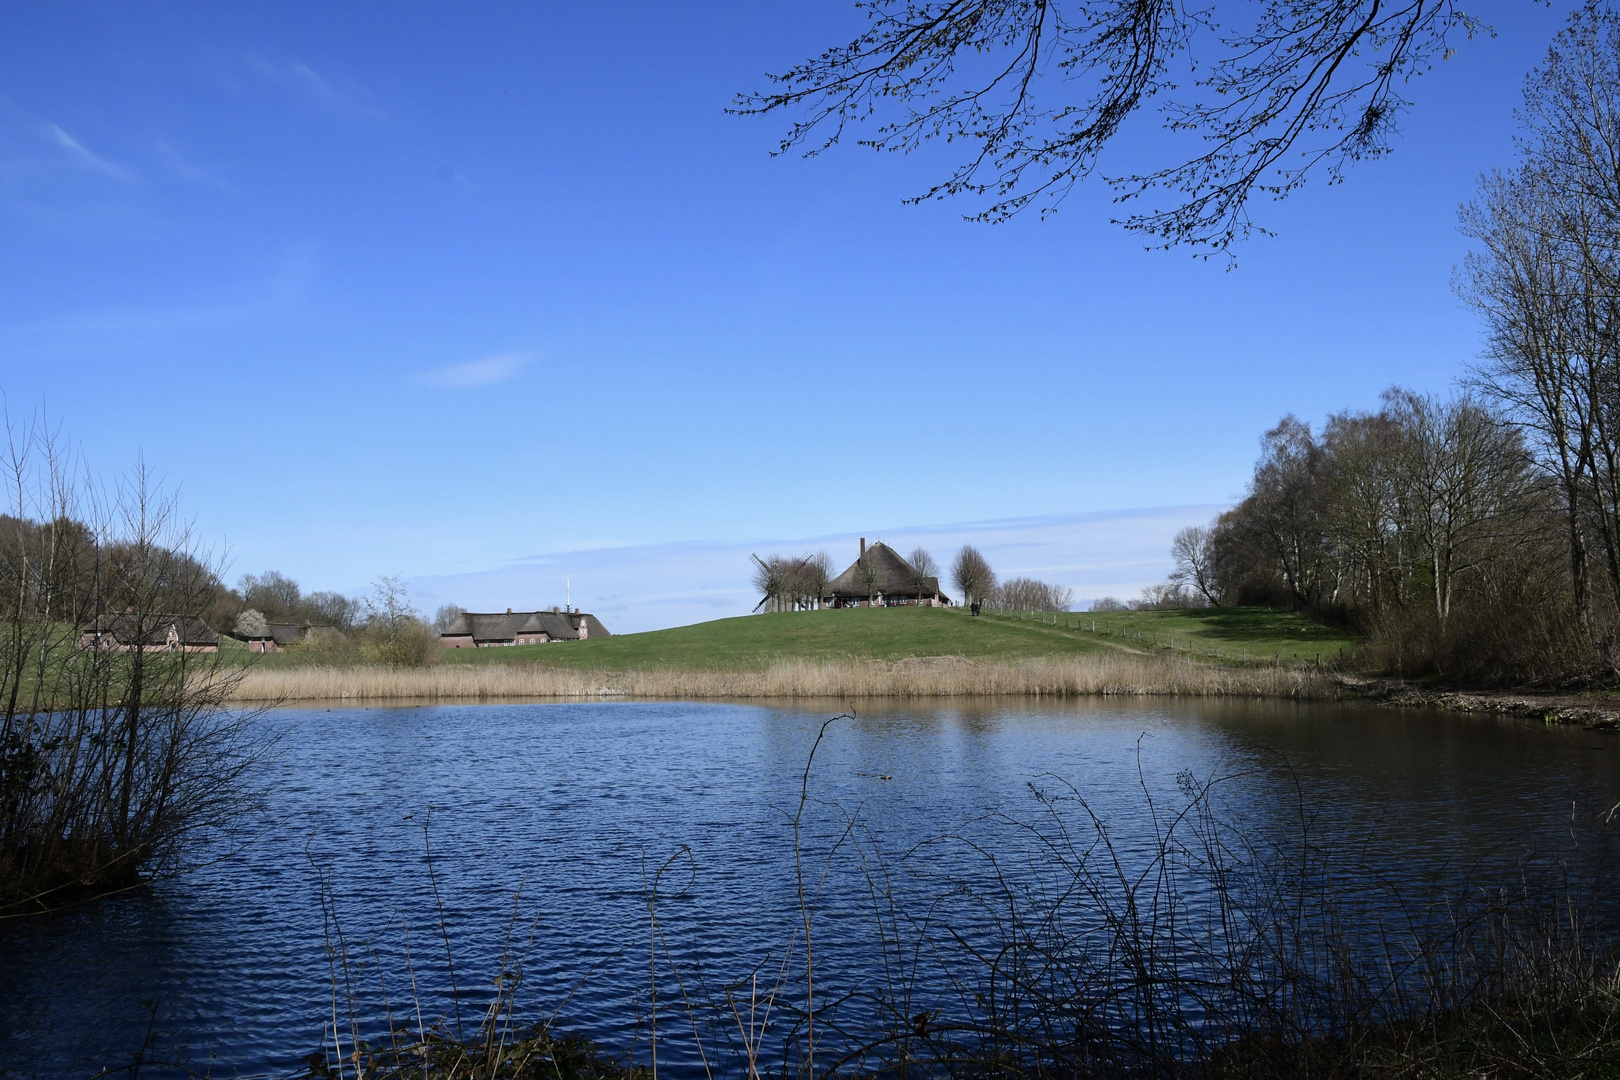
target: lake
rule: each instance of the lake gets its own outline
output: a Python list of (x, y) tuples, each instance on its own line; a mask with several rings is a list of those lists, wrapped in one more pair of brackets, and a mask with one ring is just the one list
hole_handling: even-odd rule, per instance
[[(811, 747), (832, 710), (751, 704), (617, 702), (276, 711), (264, 719), (284, 736), (259, 778), (266, 806), (242, 831), (195, 854), (205, 865), (174, 880), (64, 914), (0, 925), (0, 1077), (89, 1075), (140, 1051), (225, 1075), (290, 1072), (321, 1046), (334, 1014), (327, 944), (340, 938), (359, 960), (358, 998), (373, 1017), (384, 996), (414, 1023), (411, 978), (427, 1020), (462, 1010), (468, 1026), (485, 1003), (504, 948), (524, 955), (519, 1011), (644, 1054), (649, 1013), (650, 887), (656, 883), (660, 999), (736, 984), (757, 968), (766, 982), (801, 926), (792, 824)], [(1041, 857), (1028, 823), (1053, 820), (1035, 792), (1064, 796), (1070, 821), (1090, 827), (1076, 795), (1107, 825), (1127, 863), (1151, 850), (1153, 805), (1176, 806), (1181, 783), (1219, 779), (1223, 812), (1258, 828), (1287, 828), (1305, 810), (1317, 835), (1336, 837), (1394, 883), (1499, 873), (1559, 855), (1572, 829), (1620, 803), (1620, 737), (1490, 717), (1315, 703), (1087, 701), (877, 706), (828, 725), (808, 781), (801, 853), (816, 908), (817, 979), (830, 995), (881, 975), (874, 883), (885, 883), (911, 913), (986, 876), (989, 855), (1016, 873)], [(660, 1063), (671, 1076), (703, 1074), (687, 1033), (667, 1010), (660, 1020)], [(446, 935), (460, 1000), (449, 994)], [(971, 904), (939, 909), (971, 923)]]

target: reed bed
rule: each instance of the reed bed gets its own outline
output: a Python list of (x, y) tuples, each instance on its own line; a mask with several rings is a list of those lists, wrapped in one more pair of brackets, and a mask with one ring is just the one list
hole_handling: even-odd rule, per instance
[(1286, 667), (1226, 668), (1186, 659), (1122, 655), (1003, 663), (978, 663), (957, 657), (916, 658), (893, 662), (784, 660), (758, 671), (651, 669), (616, 672), (562, 670), (536, 665), (433, 665), (417, 668), (374, 666), (319, 666), (249, 671), (236, 690), (237, 701), (467, 701), (538, 698), (569, 699), (621, 697), (697, 699), (746, 698), (826, 699), (1021, 696), (1064, 698), (1086, 696), (1162, 696), (1331, 699), (1341, 690), (1324, 672)]

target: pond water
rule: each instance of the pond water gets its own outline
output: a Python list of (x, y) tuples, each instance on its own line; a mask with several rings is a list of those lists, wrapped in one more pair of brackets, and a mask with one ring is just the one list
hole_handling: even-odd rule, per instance
[[(509, 935), (526, 958), (518, 1010), (530, 1019), (549, 1015), (613, 1048), (644, 1047), (649, 1003), (649, 883), (668, 860), (655, 909), (663, 935), (659, 995), (679, 994), (666, 964), (718, 987), (782, 956), (800, 924), (792, 824), (811, 747), (831, 711), (795, 706), (626, 702), (277, 711), (265, 720), (286, 735), (261, 776), (267, 808), (242, 835), (209, 851), (209, 865), (155, 887), (60, 915), (0, 925), (0, 1077), (91, 1075), (140, 1051), (217, 1075), (290, 1072), (320, 1046), (334, 1016), (327, 944), (338, 936), (362, 959), (357, 991), (370, 1011), (387, 999), (414, 1023), (411, 978), (427, 1019), (482, 1009)], [(1015, 823), (1042, 817), (1034, 789), (1079, 792), (1131, 852), (1152, 839), (1147, 799), (1176, 803), (1178, 775), (1225, 780), (1223, 806), (1256, 825), (1292, 820), (1306, 806), (1319, 833), (1343, 836), (1392, 878), (1504, 871), (1567, 846), (1572, 822), (1591, 821), (1620, 801), (1620, 737), (1439, 712), (1261, 702), (1151, 703), (1089, 702), (878, 707), (827, 726), (808, 781), (802, 847), (812, 886), (822, 889), (814, 938), (829, 988), (873, 974), (872, 883), (887, 874), (921, 905), (929, 889), (985, 873), (984, 854), (1029, 854)], [(671, 1076), (703, 1074), (676, 1032), (658, 1053)], [(461, 997), (450, 996), (445, 935)], [(929, 841), (955, 834), (979, 846)]]

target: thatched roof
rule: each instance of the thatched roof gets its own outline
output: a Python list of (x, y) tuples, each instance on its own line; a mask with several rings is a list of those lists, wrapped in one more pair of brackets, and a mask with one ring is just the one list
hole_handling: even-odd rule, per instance
[(884, 543), (877, 541), (866, 548), (865, 554), (828, 584), (826, 595), (832, 597), (863, 599), (875, 595), (933, 596), (939, 592), (938, 579), (931, 576), (922, 580), (920, 589), (916, 571), (909, 562)]
[(441, 633), (442, 637), (471, 637), (476, 641), (509, 641), (521, 636), (544, 633), (553, 640), (575, 640), (580, 638), (579, 628), (582, 623), (587, 624), (587, 637), (612, 636), (594, 615), (578, 612), (535, 611), (530, 612), (482, 613), (463, 613)]
[(167, 644), (170, 628), (174, 629), (182, 646), (218, 646), (219, 635), (199, 617), (167, 613), (114, 613), (98, 616), (87, 629), (87, 633), (109, 636), (124, 646), (163, 646)]
[(310, 641), (317, 637), (330, 635), (342, 638), (342, 634), (336, 627), (327, 625), (315, 625), (307, 623), (291, 624), (270, 622), (266, 624), (268, 632), (265, 636), (270, 637), (279, 647)]

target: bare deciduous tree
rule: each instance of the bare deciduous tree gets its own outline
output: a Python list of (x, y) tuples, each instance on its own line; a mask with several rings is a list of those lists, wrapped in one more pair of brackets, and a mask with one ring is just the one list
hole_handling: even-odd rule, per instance
[(789, 561), (778, 555), (772, 555), (762, 560), (756, 555), (750, 555), (755, 567), (752, 578), (756, 590), (761, 594), (761, 600), (755, 606), (754, 611), (774, 612), (784, 610), (791, 604), (791, 591), (793, 587), (793, 569)]
[(1214, 572), (1215, 554), (1211, 530), (1201, 526), (1190, 526), (1177, 531), (1170, 550), (1176, 566), (1168, 579), (1172, 584), (1194, 589), (1211, 605), (1218, 605)]
[(996, 586), (996, 575), (983, 555), (971, 545), (964, 545), (952, 563), (952, 581), (961, 594), (965, 605), (981, 600), (990, 595)]
[(332, 626), (345, 631), (351, 628), (363, 611), (363, 604), (337, 593), (320, 591), (305, 594), (297, 582), (278, 571), (268, 571), (262, 574), (245, 574), (241, 576), (234, 597), (238, 611), (250, 608), (259, 611), (269, 622), (290, 623), (307, 623)]
[(884, 577), (870, 548), (859, 556), (856, 566), (856, 578), (865, 593), (869, 604), (874, 603), (879, 593)]
[(923, 546), (917, 546), (910, 554), (908, 562), (913, 572), (912, 586), (916, 595), (920, 598), (937, 589), (940, 570), (930, 553)]
[(458, 618), (466, 612), (465, 608), (457, 604), (451, 603), (442, 605), (436, 610), (433, 622), (434, 628), (442, 633), (448, 629)]
[(1529, 473), (1529, 461), (1518, 432), (1467, 398), (1444, 402), (1407, 392), (1391, 391), (1385, 395), (1393, 419), (1407, 435), (1403, 445), (1408, 448), (1399, 465), (1413, 539), (1427, 555), (1431, 594), (1441, 634), (1445, 633), (1458, 577), (1483, 570), (1510, 543), (1527, 515), (1536, 509)]
[[(1307, 608), (1326, 616), (1351, 619), (1369, 628), (1399, 670), (1412, 663), (1432, 669), (1499, 673), (1505, 663), (1541, 671), (1584, 666), (1581, 647), (1568, 648), (1567, 616), (1549, 618), (1562, 603), (1549, 579), (1565, 573), (1561, 551), (1548, 549), (1547, 522), (1554, 511), (1556, 487), (1534, 472), (1520, 430), (1467, 394), (1444, 401), (1391, 388), (1377, 414), (1340, 414), (1330, 419), (1325, 437), (1318, 441), (1304, 425), (1289, 421), (1269, 433), (1246, 498), (1218, 520), (1197, 545), (1209, 554), (1210, 594), (1235, 603), (1268, 603)], [(1184, 558), (1192, 537), (1178, 537), (1177, 556)]]
[(1490, 338), (1485, 362), (1477, 374), (1479, 387), (1504, 405), (1527, 433), (1539, 464), (1558, 484), (1575, 626), (1606, 653), (1610, 668), (1620, 668), (1611, 634), (1596, 632), (1592, 561), (1607, 570), (1606, 608), (1620, 601), (1620, 406), (1614, 390), (1620, 383), (1620, 175), (1620, 16), (1593, 6), (1576, 13), (1555, 42), (1544, 65), (1527, 81), (1522, 115), (1526, 128), (1518, 170), (1482, 177), (1479, 198), (1462, 212), (1462, 229), (1484, 248), (1467, 260), (1460, 283), (1460, 292), (1485, 316)]
[(995, 600), (1006, 607), (1023, 610), (1054, 611), (1067, 611), (1073, 604), (1073, 589), (1023, 577), (1017, 577), (1002, 583), (995, 591)]
[(832, 577), (833, 564), (830, 555), (823, 550), (804, 556), (801, 560), (801, 576), (804, 586), (807, 608), (820, 609), (826, 598), (827, 586)]

